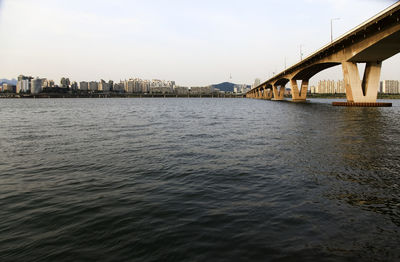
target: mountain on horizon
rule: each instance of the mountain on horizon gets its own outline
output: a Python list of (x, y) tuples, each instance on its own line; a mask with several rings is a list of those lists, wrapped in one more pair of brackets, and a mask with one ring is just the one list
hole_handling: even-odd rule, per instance
[(4, 82), (5, 83), (13, 85), (17, 85), (17, 80), (15, 79), (10, 79), (12, 80), (6, 79), (0, 79), (0, 84), (1, 86)]
[[(212, 87), (220, 90), (221, 91), (228, 92), (232, 92), (234, 91), (234, 87), (238, 85), (239, 84), (236, 84), (228, 82), (223, 82), (223, 83), (212, 85)], [(248, 87), (250, 87), (249, 85)]]

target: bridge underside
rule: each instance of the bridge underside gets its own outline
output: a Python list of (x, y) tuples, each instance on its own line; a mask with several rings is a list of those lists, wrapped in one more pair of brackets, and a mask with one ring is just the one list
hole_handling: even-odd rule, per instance
[(349, 60), (351, 62), (363, 63), (368, 62), (372, 62), (383, 61), (395, 55), (400, 52), (400, 31), (399, 31), (379, 41), (378, 42), (362, 51)]
[(308, 80), (320, 72), (327, 69), (341, 64), (342, 63), (334, 62), (329, 62), (325, 63), (321, 63), (315, 64), (304, 69), (298, 73), (293, 77), (293, 79), (298, 80)]

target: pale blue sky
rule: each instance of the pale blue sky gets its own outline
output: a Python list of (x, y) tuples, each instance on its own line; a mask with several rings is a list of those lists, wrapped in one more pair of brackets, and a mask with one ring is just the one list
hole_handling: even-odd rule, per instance
[[(299, 60), (299, 45), (303, 45), (303, 51), (305, 55), (312, 53), (330, 41), (330, 18), (341, 17), (339, 21), (334, 21), (334, 36), (338, 37), (395, 2), (388, 0), (301, 0), (293, 1), (271, 0), (205, 0), (199, 1), (181, 0), (149, 1), (107, 0), (0, 0), (0, 78), (11, 78), (21, 74), (51, 78), (58, 82), (63, 75), (77, 81), (107, 79), (117, 80), (133, 77), (148, 79), (156, 78), (175, 81), (179, 84), (188, 86), (203, 85), (228, 81), (231, 73), (233, 82), (251, 84), (257, 76), (263, 80), (284, 69), (285, 56), (288, 67)], [(382, 79), (399, 79), (400, 56), (396, 56), (384, 63)], [(322, 78), (341, 79), (341, 69), (338, 67), (315, 76), (314, 81)]]

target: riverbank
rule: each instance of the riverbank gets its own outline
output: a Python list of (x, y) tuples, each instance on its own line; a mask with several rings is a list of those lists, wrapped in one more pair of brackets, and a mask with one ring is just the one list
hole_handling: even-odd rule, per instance
[(35, 95), (27, 94), (22, 95), (18, 94), (10, 93), (4, 93), (0, 94), (0, 98), (11, 98), (15, 99), (20, 98), (29, 98), (33, 99), (40, 98), (38, 99), (45, 98), (244, 98), (246, 95), (228, 94), (184, 94), (186, 95), (180, 94), (130, 94), (110, 93), (106, 94), (102, 93), (78, 93), (74, 94), (68, 93), (43, 93)]
[[(307, 98), (311, 98), (328, 99), (346, 99), (346, 94), (309, 94), (308, 93)], [(400, 94), (378, 94), (378, 99), (400, 99)], [(291, 96), (288, 96), (288, 98), (291, 98)]]
[[(22, 98), (29, 98), (33, 99), (40, 98), (38, 99), (47, 98), (245, 98), (245, 95), (240, 94), (184, 94), (186, 95), (180, 94), (140, 94), (110, 93), (106, 94), (100, 93), (78, 93), (74, 94), (68, 93), (43, 93), (35, 95), (27, 94), (22, 95), (13, 93), (0, 93), (0, 99), (13, 98), (11, 99)], [(346, 99), (346, 94), (308, 94), (307, 98), (330, 99)], [(378, 99), (400, 99), (400, 94), (378, 94)], [(289, 95), (286, 95), (285, 98), (289, 99), (293, 98)]]

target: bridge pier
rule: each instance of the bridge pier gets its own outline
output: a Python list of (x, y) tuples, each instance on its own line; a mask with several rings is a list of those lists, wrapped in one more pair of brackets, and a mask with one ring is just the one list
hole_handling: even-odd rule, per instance
[(271, 100), (276, 101), (283, 101), (284, 99), (284, 87), (281, 86), (278, 91), (278, 87), (274, 85), (272, 86), (273, 90), (273, 99)]
[(291, 79), (290, 82), (291, 82), (292, 94), (292, 101), (295, 102), (305, 102), (307, 97), (308, 88), (309, 82), (309, 80), (302, 80), (301, 88), (300, 90), (298, 89), (297, 80), (293, 79)]
[(361, 81), (358, 68), (357, 63), (353, 62), (343, 62), (342, 65), (343, 72), (346, 91), (347, 101), (351, 103), (376, 103), (379, 85), (381, 70), (382, 62), (367, 62), (366, 65), (363, 79)]
[(263, 98), (267, 100), (271, 100), (272, 98), (272, 90), (270, 89), (266, 89), (265, 87), (264, 92), (264, 96)]

